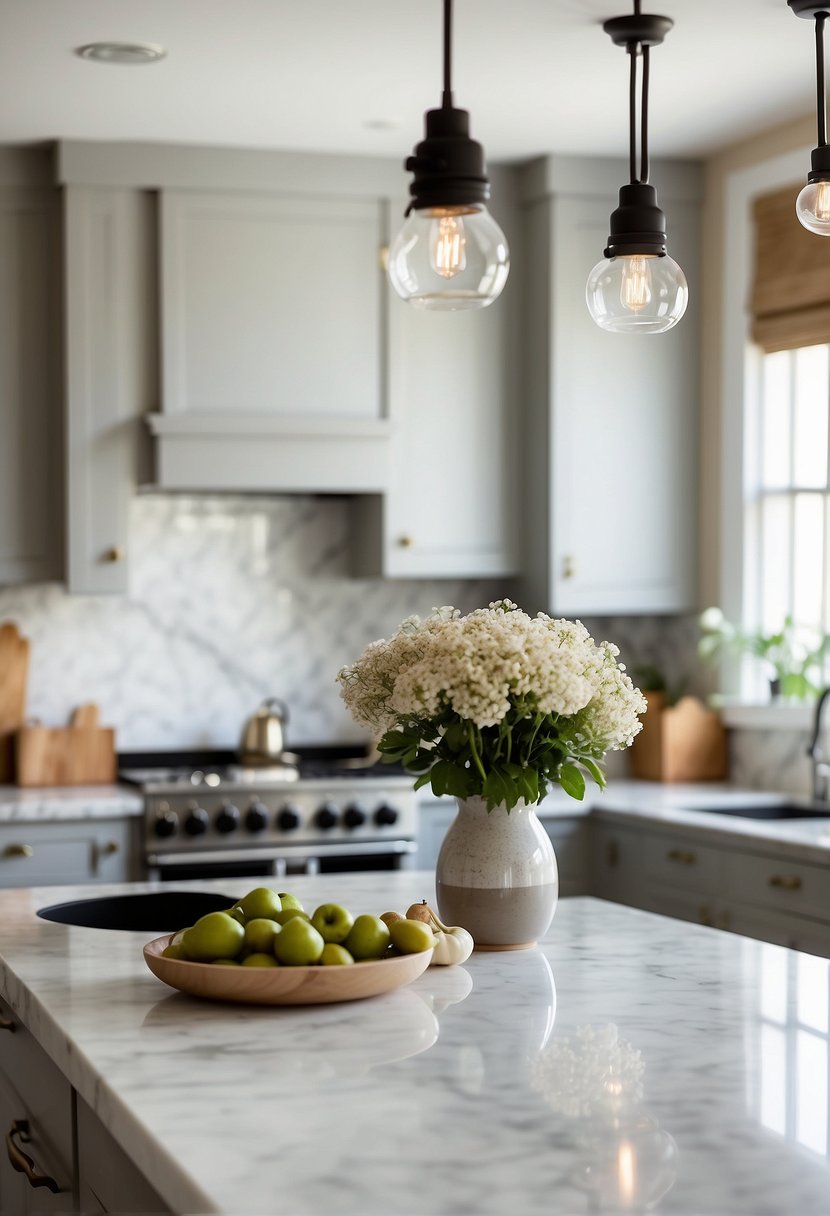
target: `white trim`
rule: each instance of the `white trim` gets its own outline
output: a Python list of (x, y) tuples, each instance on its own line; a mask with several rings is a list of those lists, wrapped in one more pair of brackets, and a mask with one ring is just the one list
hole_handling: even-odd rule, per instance
[(812, 727), (814, 716), (814, 706), (810, 704), (769, 704), (733, 704), (720, 707), (721, 718), (726, 727), (743, 730), (785, 730), (806, 731)]

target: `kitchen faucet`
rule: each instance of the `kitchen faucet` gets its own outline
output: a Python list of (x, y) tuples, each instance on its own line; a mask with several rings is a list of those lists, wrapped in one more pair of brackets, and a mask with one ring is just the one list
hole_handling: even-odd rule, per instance
[(813, 797), (815, 801), (830, 802), (830, 764), (824, 758), (824, 751), (820, 740), (824, 706), (830, 696), (830, 686), (822, 692), (817, 701), (815, 711), (813, 736), (807, 750), (813, 764)]

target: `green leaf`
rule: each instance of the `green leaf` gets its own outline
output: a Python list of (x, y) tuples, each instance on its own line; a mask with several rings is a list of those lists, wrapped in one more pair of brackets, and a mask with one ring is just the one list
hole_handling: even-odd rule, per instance
[(415, 782), (413, 788), (416, 791), (429, 783), (431, 779), (431, 773), (427, 771), (419, 776)]
[(584, 757), (580, 762), (593, 779), (597, 786), (601, 789), (605, 789), (607, 785), (605, 774), (597, 763), (592, 760)]
[(559, 783), (565, 792), (574, 799), (580, 801), (584, 798), (585, 790), (585, 780), (583, 774), (577, 766), (572, 764), (564, 764), (561, 769), (559, 775)]

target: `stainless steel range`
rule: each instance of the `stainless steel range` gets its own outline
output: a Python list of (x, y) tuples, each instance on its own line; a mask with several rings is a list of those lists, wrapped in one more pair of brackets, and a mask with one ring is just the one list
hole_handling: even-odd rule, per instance
[(167, 879), (231, 875), (263, 876), (370, 869), (396, 869), (411, 866), (416, 849), (417, 813), (411, 778), (380, 766), (350, 769), (341, 761), (317, 757), (265, 768), (248, 768), (232, 763), (201, 763), (163, 767), (151, 762), (121, 768), (120, 777), (140, 786), (145, 796), (144, 848), (148, 877)]

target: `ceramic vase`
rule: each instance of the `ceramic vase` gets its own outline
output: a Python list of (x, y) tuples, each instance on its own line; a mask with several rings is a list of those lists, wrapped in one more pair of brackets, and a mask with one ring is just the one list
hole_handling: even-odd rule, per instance
[(488, 811), (484, 798), (458, 799), (458, 813), (442, 844), (436, 867), (436, 891), (439, 914), (445, 924), (465, 926), (472, 935), (478, 949), (505, 950), (525, 948), (534, 944), (547, 930), (554, 915), (558, 894), (558, 870), (553, 846), (533, 807), (520, 802), (508, 812), (503, 805)]

